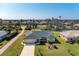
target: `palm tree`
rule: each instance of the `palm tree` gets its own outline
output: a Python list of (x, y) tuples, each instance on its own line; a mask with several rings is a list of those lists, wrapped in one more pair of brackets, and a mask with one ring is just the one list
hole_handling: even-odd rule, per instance
[(2, 19), (0, 17), (0, 24), (2, 24)]
[(60, 21), (61, 20), (61, 16), (59, 16)]
[(52, 20), (54, 20), (54, 17), (52, 17)]

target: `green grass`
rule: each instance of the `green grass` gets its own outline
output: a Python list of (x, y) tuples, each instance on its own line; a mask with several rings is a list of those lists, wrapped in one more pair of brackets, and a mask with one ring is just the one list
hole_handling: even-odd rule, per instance
[(4, 53), (0, 56), (16, 56), (20, 55), (21, 52), (23, 48), (23, 45), (21, 44), (23, 40), (23, 37), (19, 37), (7, 50), (3, 52)]
[(64, 39), (60, 37), (60, 33), (58, 32), (53, 32), (53, 33), (56, 38), (61, 44), (65, 44), (66, 43)]
[(71, 51), (71, 55), (75, 56), (79, 56), (79, 44), (75, 43), (76, 44), (66, 44), (67, 50), (70, 50)]
[(7, 42), (9, 41), (5, 40), (1, 42), (0, 43), (0, 48), (2, 48), (6, 43), (7, 45)]
[(46, 29), (46, 25), (39, 25), (38, 24), (37, 29)]
[(43, 45), (43, 47), (41, 44), (40, 46), (36, 46), (35, 48), (36, 50), (35, 51), (35, 55), (38, 56), (69, 56), (70, 55), (66, 49), (62, 46), (61, 45), (57, 45), (58, 49), (51, 49), (53, 50), (48, 49), (48, 46), (47, 45)]
[(53, 33), (56, 38), (60, 43), (61, 44), (51, 44), (57, 46), (59, 48), (57, 49), (51, 49), (53, 50), (48, 49), (48, 46), (50, 45), (36, 45), (35, 48), (35, 55), (40, 56), (71, 56), (69, 55), (75, 56), (79, 56), (79, 44), (75, 43), (75, 44), (66, 43), (66, 41), (62, 38), (61, 38), (59, 33), (57, 32), (53, 32)]
[[(58, 32), (54, 32), (54, 34), (59, 41), (60, 41), (62, 46), (64, 46), (66, 50), (67, 50), (70, 55), (79, 56), (79, 44), (77, 43), (73, 44), (67, 43), (66, 42), (63, 38), (59, 37), (60, 34)], [(70, 52), (69, 53), (69, 51), (70, 51)]]

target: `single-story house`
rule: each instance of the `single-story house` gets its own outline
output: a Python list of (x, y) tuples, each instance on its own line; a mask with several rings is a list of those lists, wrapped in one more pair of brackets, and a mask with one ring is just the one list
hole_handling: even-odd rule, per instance
[(38, 44), (42, 44), (40, 43), (44, 44), (48, 42), (55, 42), (55, 38), (51, 32), (50, 31), (46, 31), (44, 30), (42, 31), (30, 31), (30, 32), (25, 34), (25, 38), (24, 43), (29, 44), (29, 43), (32, 44), (36, 44), (34, 43)]
[(9, 32), (7, 31), (0, 31), (0, 41), (4, 39), (7, 35)]
[(72, 26), (76, 27), (79, 27), (79, 24), (75, 24)]
[(66, 41), (68, 40), (72, 41), (70, 40), (76, 40), (77, 38), (78, 36), (79, 38), (79, 30), (71, 30), (67, 31), (64, 31), (60, 32), (61, 37), (63, 37)]

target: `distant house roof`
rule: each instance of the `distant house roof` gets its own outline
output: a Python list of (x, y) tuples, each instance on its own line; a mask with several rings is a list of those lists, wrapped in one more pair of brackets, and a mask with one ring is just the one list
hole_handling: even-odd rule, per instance
[(45, 38), (49, 37), (54, 38), (54, 37), (51, 33), (50, 31), (32, 31), (32, 33), (28, 35), (27, 34), (25, 35), (27, 39), (41, 39), (43, 37), (47, 37)]
[(79, 35), (79, 30), (71, 30), (69, 31), (64, 31), (59, 33), (64, 37), (69, 38), (71, 38), (78, 37)]
[(74, 26), (78, 26), (79, 28), (79, 24), (74, 24)]
[(2, 40), (8, 33), (8, 31), (0, 31), (0, 40)]

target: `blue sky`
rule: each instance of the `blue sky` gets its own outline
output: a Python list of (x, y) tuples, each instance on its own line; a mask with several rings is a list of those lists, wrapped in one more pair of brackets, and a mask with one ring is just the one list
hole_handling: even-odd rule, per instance
[(79, 19), (79, 4), (77, 3), (24, 3), (26, 4), (22, 3), (24, 4), (20, 3), (15, 3), (11, 4), (13, 3), (5, 4), (1, 4), (0, 2), (0, 18), (5, 19), (22, 19), (20, 18), (25, 19), (34, 18), (38, 18), (43, 19), (41, 18), (45, 19), (43, 18), (50, 18), (52, 17), (59, 18), (57, 17), (61, 15), (63, 20), (64, 19)]

